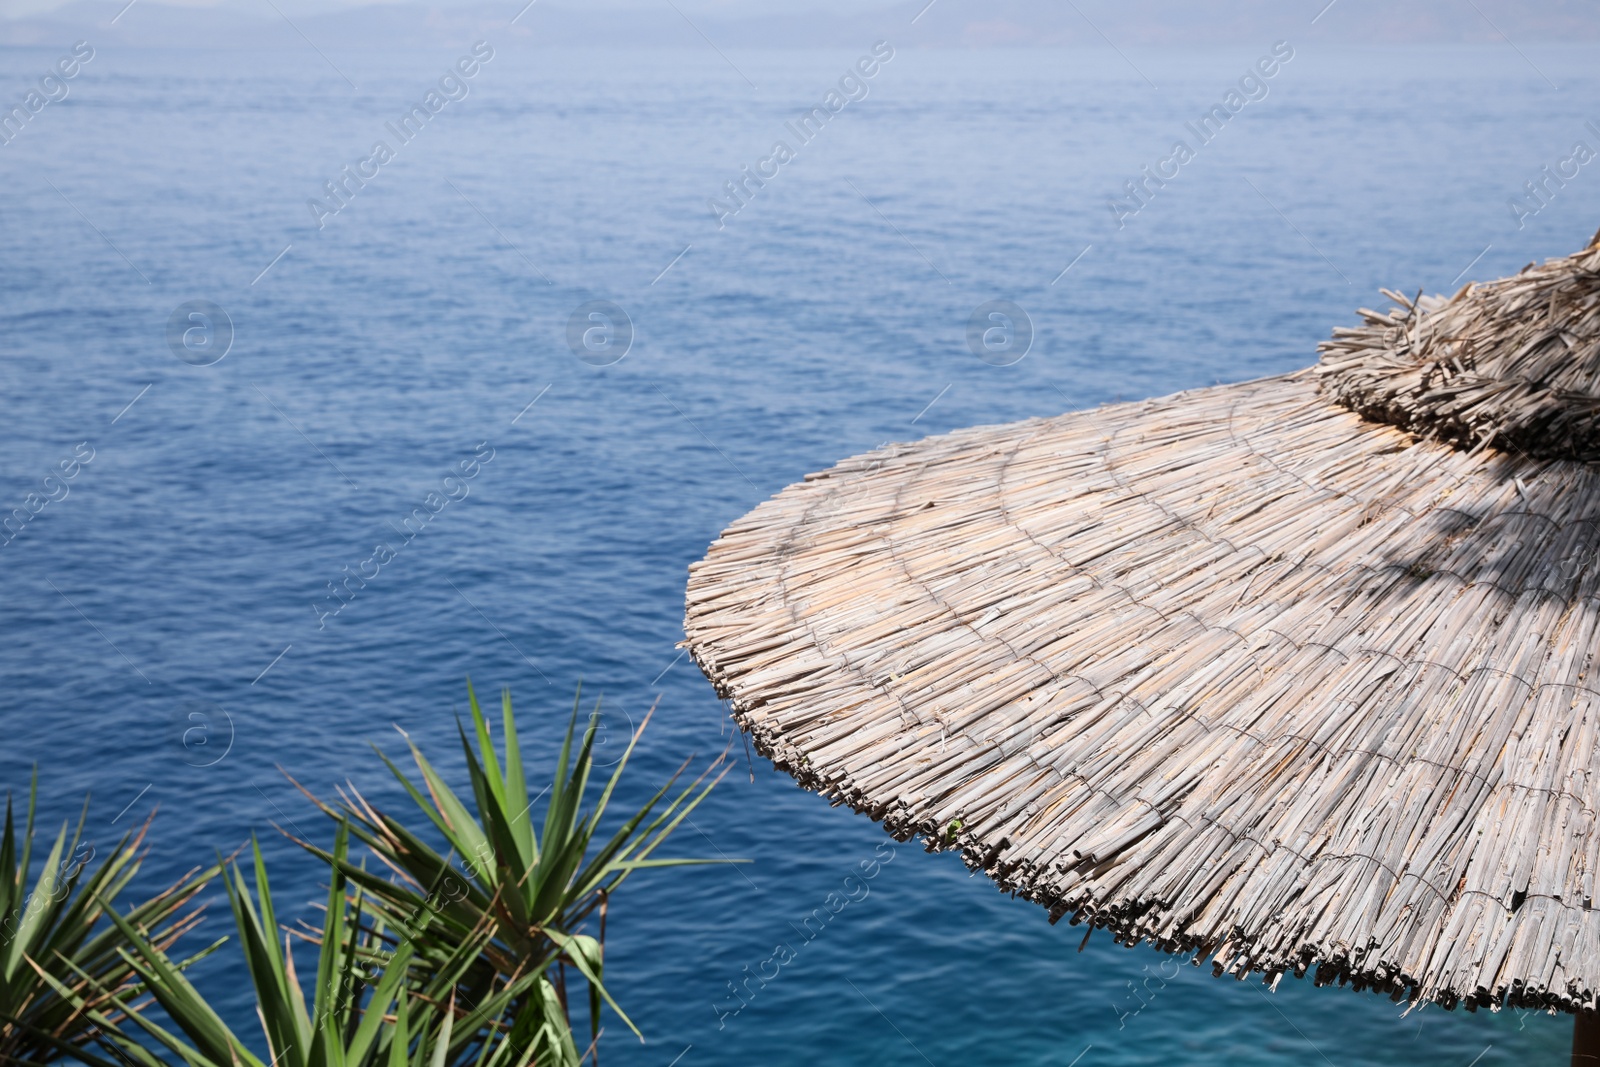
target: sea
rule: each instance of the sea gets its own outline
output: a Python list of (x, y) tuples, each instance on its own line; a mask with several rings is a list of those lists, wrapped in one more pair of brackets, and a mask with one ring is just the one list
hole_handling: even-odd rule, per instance
[[(333, 830), (294, 785), (326, 797), (348, 784), (397, 813), (409, 803), (373, 750), (403, 760), (408, 736), (464, 786), (457, 732), (470, 684), (491, 703), (512, 692), (534, 777), (547, 773), (575, 700), (601, 706), (600, 763), (614, 765), (628, 732), (655, 709), (615, 803), (638, 804), (686, 760), (696, 769), (725, 754), (733, 769), (662, 854), (742, 862), (639, 872), (610, 901), (607, 978), (643, 1040), (608, 1011), (600, 1056), (623, 1067), (739, 1065), (1491, 1065), (1565, 1062), (1571, 1020), (1532, 1013), (1450, 1012), (1288, 978), (1273, 990), (1073, 927), (862, 817), (801, 790), (744, 745), (724, 706), (679, 646), (686, 570), (725, 526), (790, 483), (879, 444), (1285, 372), (1314, 362), (1318, 342), (1393, 291), (1442, 293), (1583, 247), (1600, 221), (1600, 72), (1594, 45), (1333, 46), (1287, 14), (1281, 34), (1234, 47), (920, 50), (904, 25), (836, 51), (544, 47), (524, 34), (397, 53), (341, 42), (264, 50), (139, 48), (92, 40), (0, 50), (0, 104), (23, 106), (0, 157), (0, 626), (0, 784), (23, 806), (35, 772), (42, 833), (86, 813), (85, 840), (102, 848), (151, 819), (141, 891), (259, 840), (284, 922), (316, 922), (325, 879), (290, 835), (326, 843)], [(262, 1047), (240, 958), (226, 945), (195, 972), (228, 1021)], [(227, 905), (212, 893), (204, 937), (229, 933)]]

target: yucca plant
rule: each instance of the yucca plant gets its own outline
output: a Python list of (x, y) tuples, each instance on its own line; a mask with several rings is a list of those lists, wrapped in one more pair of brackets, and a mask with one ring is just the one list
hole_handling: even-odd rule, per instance
[[(311, 799), (367, 846), (393, 875), (386, 879), (301, 841), (369, 894), (371, 912), (424, 973), (442, 972), (468, 938), (479, 939), (476, 963), (460, 972), (454, 992), (463, 1003), (476, 1003), (521, 976), (541, 979), (516, 997), (509, 1018), (518, 1033), (556, 1027), (566, 1035), (558, 1046), (575, 1052), (566, 982), (569, 967), (588, 988), (589, 1048), (599, 1040), (602, 999), (635, 1034), (639, 1033), (604, 985), (605, 920), (608, 898), (637, 869), (726, 861), (652, 857), (654, 853), (717, 783), (720, 759), (674, 794), (687, 762), (644, 804), (602, 837), (600, 823), (651, 715), (645, 717), (592, 805), (587, 809), (599, 706), (578, 738), (579, 705), (576, 700), (550, 784), (535, 795), (528, 787), (509, 690), (502, 694), (503, 761), (494, 745), (488, 723), (468, 683), (472, 738), (457, 724), (472, 793), (471, 809), (448, 785), (422, 752), (407, 738), (420, 785), (379, 751), (380, 757), (445, 842), (443, 852), (395, 816), (377, 809), (352, 787), (341, 791), (337, 806)], [(547, 796), (541, 826), (533, 807)], [(538, 1062), (564, 1065), (575, 1061), (553, 1056)]]
[[(104, 1030), (104, 1041), (125, 1061), (145, 1067), (163, 1067), (156, 1050), (163, 1050), (192, 1067), (520, 1067), (561, 1057), (575, 1062), (577, 1051), (559, 1047), (560, 1036), (538, 1031), (520, 1031), (506, 1024), (511, 1004), (533, 991), (538, 976), (524, 973), (500, 982), (471, 1004), (455, 994), (463, 973), (477, 962), (487, 930), (470, 931), (425, 972), (416, 968), (409, 944), (386, 950), (382, 920), (366, 912), (366, 896), (345, 879), (349, 831), (340, 825), (334, 842), (325, 923), (315, 937), (298, 936), (319, 943), (309, 1005), (292, 956), (293, 936), (280, 930), (260, 846), (253, 842), (254, 894), (238, 865), (229, 866), (225, 882), (242, 953), (253, 987), (268, 1058), (262, 1060), (219, 1016), (166, 953), (119, 916), (111, 916), (131, 944), (125, 955), (171, 1023), (164, 1027), (147, 1010), (111, 993), (107, 999), (125, 1019), (120, 1023), (84, 998), (83, 1010)], [(112, 1061), (85, 1056), (95, 1067), (117, 1067)]]
[[(11, 797), (7, 797), (4, 827), (0, 839), (0, 1064), (45, 1063), (65, 1057), (77, 1058), (97, 1040), (98, 1030), (90, 1011), (114, 1021), (120, 1004), (139, 994), (143, 984), (134, 965), (119, 951), (128, 944), (128, 934), (107, 919), (109, 908), (138, 872), (149, 822), (106, 847), (101, 855), (83, 838), (88, 802), (70, 835), (64, 822), (29, 891), (30, 868), (34, 855), (37, 778), (35, 773), (19, 841)], [(166, 891), (131, 908), (125, 917), (129, 929), (138, 929), (140, 939), (165, 949), (199, 919), (199, 908), (185, 908), (195, 894), (217, 871), (192, 872)]]

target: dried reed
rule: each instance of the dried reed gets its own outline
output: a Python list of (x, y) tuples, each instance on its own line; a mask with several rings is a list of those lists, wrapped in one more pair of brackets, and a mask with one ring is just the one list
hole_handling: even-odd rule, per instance
[(1283, 376), (889, 446), (805, 478), (730, 526), (690, 571), (685, 643), (762, 752), (807, 787), (939, 848), (954, 848), (1003, 888), (1132, 942), (1212, 960), (1216, 974), (1296, 973), (1444, 1004), (1594, 1009), (1600, 984), (1595, 773), (1600, 769), (1600, 564), (1600, 246), (1443, 299), (1410, 300), (1325, 344), (1322, 366)]

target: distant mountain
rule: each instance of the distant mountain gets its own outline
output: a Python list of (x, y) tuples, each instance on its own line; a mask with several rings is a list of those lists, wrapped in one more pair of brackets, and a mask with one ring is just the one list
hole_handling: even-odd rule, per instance
[(655, 3), (602, 7), (538, 0), (511, 26), (520, 0), (444, 6), (400, 3), (307, 7), (283, 0), (274, 4), (223, 2), (210, 6), (178, 6), (151, 0), (77, 0), (44, 12), (37, 9), (53, 0), (22, 0), (27, 6), (0, 8), (0, 45), (61, 44), (80, 39), (154, 47), (305, 47), (305, 39), (341, 49), (457, 46), (492, 31), (556, 46), (619, 46), (706, 47), (707, 38), (721, 48), (854, 46), (884, 36), (910, 47), (1021, 47), (1115, 43), (1121, 45), (1252, 43), (1293, 35), (1349, 43), (1496, 42), (1504, 36), (1517, 44), (1600, 39), (1600, 0), (1332, 0), (1090, 0), (989, 0), (914, 0), (853, 7), (768, 3), (760, 13), (733, 4)]

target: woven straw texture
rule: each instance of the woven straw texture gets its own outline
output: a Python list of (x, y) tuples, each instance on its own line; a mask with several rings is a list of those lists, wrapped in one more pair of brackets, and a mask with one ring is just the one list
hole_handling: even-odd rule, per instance
[[(1323, 365), (1295, 374), (889, 446), (808, 477), (733, 524), (690, 571), (686, 645), (761, 751), (807, 787), (939, 848), (955, 848), (999, 885), (1070, 919), (1213, 962), (1217, 973), (1294, 972), (1444, 1004), (1595, 1008), (1600, 979), (1595, 775), (1600, 769), (1600, 565), (1600, 467), (1559, 453), (1589, 454), (1593, 417), (1550, 421), (1551, 403), (1598, 380), (1516, 374), (1553, 342), (1507, 352), (1478, 338), (1476, 366), (1461, 358), (1462, 333), (1424, 333), (1433, 317), (1493, 314), (1527, 295), (1510, 279), (1498, 304), (1470, 287), (1449, 300), (1409, 303), (1329, 342)], [(1589, 304), (1560, 312), (1589, 325), (1555, 335), (1595, 352), (1593, 267), (1579, 256), (1554, 262), (1564, 301), (1587, 271)], [(1505, 334), (1550, 310), (1526, 303)], [(1544, 432), (1544, 455), (1507, 450)], [(1418, 437), (1419, 411), (1435, 413), (1437, 433)]]

